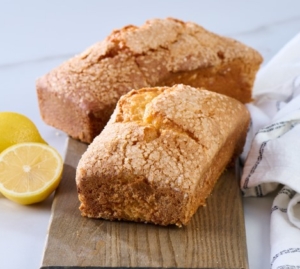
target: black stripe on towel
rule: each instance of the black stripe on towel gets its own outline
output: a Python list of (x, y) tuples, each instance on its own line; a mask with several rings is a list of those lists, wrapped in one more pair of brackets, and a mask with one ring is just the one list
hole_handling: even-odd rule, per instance
[[(300, 252), (300, 248), (288, 248), (290, 249), (286, 249), (281, 251), (275, 255), (273, 257), (271, 263), (271, 269), (273, 269), (273, 265), (276, 259), (281, 256), (283, 255), (292, 254), (298, 252)], [(280, 268), (281, 267), (277, 267), (276, 269)], [(296, 267), (295, 267), (295, 268), (299, 269)], [(284, 266), (283, 268), (285, 268)]]

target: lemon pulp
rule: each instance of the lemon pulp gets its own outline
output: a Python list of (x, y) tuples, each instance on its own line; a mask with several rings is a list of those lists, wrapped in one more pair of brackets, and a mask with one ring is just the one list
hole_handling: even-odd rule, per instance
[(9, 147), (0, 154), (0, 192), (9, 199), (21, 204), (30, 204), (39, 202), (47, 198), (57, 187), (60, 181), (63, 168), (63, 160), (57, 151), (53, 148), (47, 145), (39, 143), (21, 143), (13, 146)]

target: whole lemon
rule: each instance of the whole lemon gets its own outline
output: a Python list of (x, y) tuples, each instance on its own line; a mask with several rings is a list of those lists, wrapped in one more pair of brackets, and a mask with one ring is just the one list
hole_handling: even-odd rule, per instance
[(13, 112), (0, 112), (0, 152), (9, 147), (16, 144), (26, 142), (37, 142), (47, 144), (40, 134), (37, 128), (33, 122), (27, 117), (21, 114)]

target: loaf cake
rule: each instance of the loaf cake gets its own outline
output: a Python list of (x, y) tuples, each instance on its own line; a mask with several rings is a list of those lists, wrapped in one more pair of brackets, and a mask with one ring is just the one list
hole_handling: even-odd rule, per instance
[(81, 214), (86, 217), (113, 220), (125, 220), (152, 223), (162, 225), (174, 224), (178, 226), (186, 225), (199, 207), (205, 204), (206, 199), (211, 192), (220, 175), (231, 160), (240, 154), (243, 148), (249, 121), (249, 114), (245, 106), (235, 99), (213, 92), (184, 85), (175, 85), (171, 87), (158, 87), (133, 90), (121, 97), (111, 118), (100, 135), (95, 138), (81, 158), (76, 171), (76, 180)]
[(99, 134), (109, 119), (120, 97), (131, 90), (145, 87), (166, 86), (171, 86), (175, 84), (184, 84), (196, 87), (204, 87), (208, 90), (224, 94), (234, 98), (244, 103), (251, 101), (251, 91), (255, 76), (262, 60), (260, 54), (256, 51), (235, 40), (217, 35), (208, 31), (194, 23), (168, 18), (148, 20), (142, 27), (128, 26), (114, 31), (103, 41), (95, 44), (82, 53), (70, 59), (37, 80), (36, 85), (40, 112), (43, 119), (46, 123), (64, 131), (73, 138), (89, 143)]

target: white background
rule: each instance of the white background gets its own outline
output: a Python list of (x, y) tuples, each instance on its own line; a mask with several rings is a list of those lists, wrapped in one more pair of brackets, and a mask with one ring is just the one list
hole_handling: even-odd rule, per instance
[[(0, 0), (0, 111), (15, 111), (25, 114), (34, 121), (46, 141), (64, 155), (66, 142), (66, 135), (62, 132), (44, 124), (39, 115), (35, 86), (35, 79), (49, 71), (65, 60), (78, 53), (94, 43), (103, 39), (114, 29), (129, 24), (142, 25), (146, 19), (172, 17), (195, 22), (214, 32), (234, 38), (258, 50), (263, 56), (266, 62), (287, 42), (300, 31), (300, 0), (275, 1), (271, 0), (250, 1), (230, 0), (210, 0), (205, 1), (197, 0), (160, 0), (143, 1), (139, 0), (75, 1), (8, 1)], [(51, 211), (52, 196), (42, 203), (31, 206), (22, 206), (14, 204), (0, 195), (0, 269), (15, 269), (19, 268), (28, 269), (39, 268), (41, 263)], [(250, 269), (258, 269), (269, 268), (269, 220), (272, 197), (264, 198), (244, 198), (244, 204)]]

